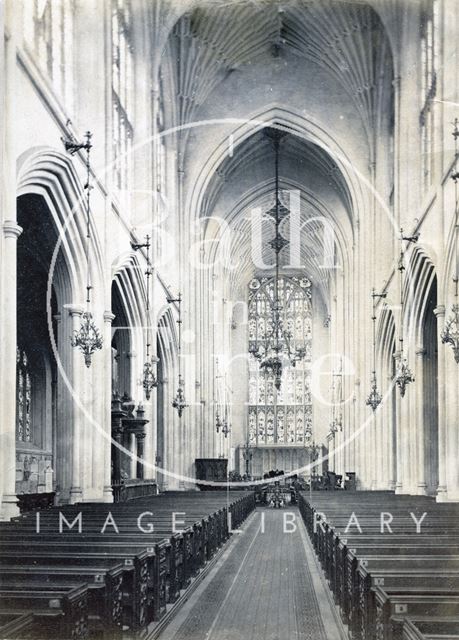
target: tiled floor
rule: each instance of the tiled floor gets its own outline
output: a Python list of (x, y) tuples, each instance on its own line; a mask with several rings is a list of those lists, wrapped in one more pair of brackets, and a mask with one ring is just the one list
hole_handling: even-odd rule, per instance
[(342, 636), (334, 611), (319, 571), (302, 522), (297, 510), (289, 510), (295, 517), (296, 531), (289, 532), (294, 526), (283, 526), (286, 510), (258, 509), (243, 526), (243, 533), (234, 535), (229, 547), (208, 576), (203, 581), (161, 635), (159, 640), (341, 640)]

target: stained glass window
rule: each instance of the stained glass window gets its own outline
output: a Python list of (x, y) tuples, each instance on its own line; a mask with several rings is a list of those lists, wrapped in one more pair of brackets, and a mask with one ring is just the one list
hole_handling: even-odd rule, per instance
[[(276, 444), (306, 444), (312, 435), (311, 361), (312, 357), (312, 324), (311, 283), (307, 278), (291, 277), (280, 277), (278, 288), (282, 311), (282, 322), (286, 330), (290, 332), (292, 351), (299, 347), (306, 348), (306, 356), (293, 367), (284, 365), (281, 388), (276, 390), (273, 374), (267, 374), (260, 370), (259, 362), (252, 356), (249, 362), (249, 440), (251, 445)], [(249, 349), (258, 343), (266, 341), (271, 321), (271, 306), (274, 299), (274, 279), (266, 277), (253, 279), (249, 285), (249, 312), (248, 327)]]
[(17, 348), (17, 440), (23, 442), (32, 442), (32, 426), (31, 422), (32, 406), (32, 385), (28, 358), (25, 351)]

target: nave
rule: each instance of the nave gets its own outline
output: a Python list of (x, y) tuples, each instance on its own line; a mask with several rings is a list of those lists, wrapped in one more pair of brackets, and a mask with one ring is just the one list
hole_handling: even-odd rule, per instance
[(332, 601), (329, 597), (304, 526), (297, 508), (285, 510), (260, 508), (241, 527), (242, 534), (235, 535), (228, 550), (219, 561), (214, 570), (184, 606), (182, 610), (160, 636), (160, 640), (269, 640), (284, 638), (291, 640), (341, 640), (343, 629), (336, 617)]

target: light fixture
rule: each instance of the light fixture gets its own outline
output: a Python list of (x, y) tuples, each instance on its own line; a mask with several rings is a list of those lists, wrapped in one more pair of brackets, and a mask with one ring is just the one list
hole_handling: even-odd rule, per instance
[[(332, 371), (332, 387), (331, 391), (332, 409), (332, 419), (330, 425), (330, 430), (329, 435), (334, 436), (335, 433), (342, 431), (342, 415), (341, 411), (336, 412), (336, 408), (342, 406), (343, 402), (342, 376), (343, 372), (343, 360), (340, 356), (340, 366), (339, 371)], [(339, 379), (339, 383), (337, 386), (337, 377)]]
[(268, 245), (274, 250), (275, 258), (274, 293), (271, 308), (271, 326), (265, 333), (260, 341), (250, 345), (249, 352), (260, 363), (260, 367), (265, 374), (273, 376), (276, 389), (280, 391), (284, 363), (288, 363), (294, 367), (298, 361), (304, 359), (307, 350), (304, 346), (293, 349), (291, 344), (292, 334), (284, 328), (282, 317), (282, 307), (279, 296), (280, 251), (290, 243), (280, 234), (280, 224), (291, 212), (281, 203), (279, 195), (279, 143), (285, 133), (277, 129), (266, 129), (266, 134), (272, 139), (275, 152), (275, 205), (267, 213), (275, 221), (275, 235)]
[(156, 356), (150, 356), (151, 339), (152, 337), (150, 311), (150, 280), (152, 273), (150, 255), (150, 236), (146, 235), (144, 243), (131, 243), (132, 250), (136, 251), (142, 248), (146, 249), (146, 255), (147, 267), (145, 272), (146, 280), (146, 319), (147, 325), (146, 348), (146, 357), (143, 367), (143, 371), (141, 383), (145, 393), (146, 400), (150, 400), (152, 389), (158, 387), (158, 382), (155, 373), (156, 366), (159, 360)]
[(173, 408), (177, 410), (180, 419), (183, 413), (183, 410), (189, 406), (186, 402), (184, 392), (184, 380), (179, 372), (178, 381), (178, 386), (176, 395), (173, 400), (172, 403)]
[(221, 417), (220, 417), (218, 408), (217, 406), (216, 415), (216, 429), (217, 433), (219, 433), (221, 428), (222, 428), (223, 424)]
[(373, 369), (371, 377), (371, 392), (366, 400), (366, 404), (371, 407), (374, 412), (377, 408), (382, 400), (382, 396), (378, 391), (377, 384), (376, 373)]
[(458, 191), (459, 173), (457, 165), (458, 154), (459, 120), (456, 118), (454, 122), (454, 127), (453, 134), (455, 142), (455, 167), (451, 176), (455, 184), (455, 258), (456, 262), (455, 269), (455, 274), (452, 279), (454, 284), (454, 295), (455, 301), (452, 305), (450, 314), (441, 333), (441, 339), (443, 344), (450, 344), (453, 350), (455, 362), (459, 365), (459, 304), (458, 300), (459, 272), (459, 251), (458, 246), (459, 224), (459, 212)]
[(220, 414), (219, 403), (219, 385), (220, 384), (216, 383), (216, 390), (217, 398), (216, 403), (215, 424), (217, 433), (222, 433), (226, 439), (231, 430), (228, 419), (228, 409), (226, 395), (227, 390), (226, 379), (226, 375), (222, 376), (219, 372), (218, 359), (216, 361), (216, 374), (215, 379), (216, 381), (224, 378), (224, 383), (223, 400), (222, 404), (224, 408), (223, 411), (223, 419)]
[(399, 265), (400, 279), (400, 307), (401, 311), (400, 320), (400, 336), (399, 340), (400, 344), (400, 350), (397, 363), (395, 379), (396, 384), (399, 388), (401, 397), (405, 396), (406, 389), (407, 385), (415, 381), (415, 379), (408, 365), (407, 359), (404, 355), (404, 340), (403, 336), (404, 330), (404, 270), (405, 272), (404, 259), (403, 242), (404, 240), (410, 243), (415, 243), (418, 239), (418, 235), (416, 235), (405, 237), (403, 234), (403, 229), (401, 229), (401, 249)]
[(146, 399), (149, 400), (151, 396), (152, 389), (157, 387), (158, 383), (155, 374), (154, 369), (154, 365), (160, 360), (156, 357), (149, 358), (148, 347), (147, 349), (146, 360), (144, 364), (143, 370), (142, 385), (144, 389)]
[(90, 277), (90, 260), (91, 232), (90, 217), (91, 213), (90, 198), (92, 188), (91, 181), (90, 156), (90, 151), (92, 147), (91, 141), (92, 135), (88, 130), (85, 135), (85, 141), (80, 143), (73, 139), (62, 139), (66, 151), (73, 155), (79, 151), (86, 150), (86, 183), (83, 188), (86, 192), (86, 264), (87, 270), (86, 293), (86, 310), (82, 315), (81, 325), (79, 330), (74, 330), (71, 340), (71, 347), (80, 349), (83, 354), (86, 367), (90, 368), (93, 354), (98, 350), (102, 349), (103, 341), (101, 334), (94, 321), (90, 308), (91, 303), (90, 294), (92, 287)]
[(179, 418), (182, 418), (183, 410), (189, 406), (186, 402), (184, 390), (184, 380), (181, 373), (181, 329), (182, 325), (181, 312), (181, 306), (182, 300), (181, 293), (179, 293), (177, 298), (168, 298), (167, 301), (169, 304), (173, 303), (177, 303), (178, 307), (178, 318), (177, 322), (178, 326), (178, 385), (176, 395), (172, 402), (172, 407), (177, 410)]
[(215, 419), (216, 432), (219, 433), (223, 425), (223, 422), (219, 412), (219, 386), (220, 386), (218, 381), (220, 380), (222, 376), (219, 372), (219, 362), (217, 357), (215, 367), (216, 367), (215, 382), (215, 390), (216, 398), (215, 402), (216, 406)]
[(250, 446), (248, 439), (242, 449), (242, 453), (245, 464), (246, 478), (250, 479), (251, 478), (250, 469), (250, 464), (253, 457), (253, 453)]
[(369, 395), (366, 400), (366, 405), (371, 407), (374, 413), (382, 401), (382, 397), (378, 390), (377, 384), (376, 367), (376, 298), (386, 298), (387, 294), (385, 293), (376, 293), (373, 287), (372, 294), (372, 318), (373, 340), (373, 368), (371, 376), (371, 390)]
[(307, 448), (311, 455), (311, 459), (314, 463), (319, 458), (321, 451), (321, 445), (316, 444), (314, 440)]
[(221, 427), (223, 435), (224, 435), (226, 439), (231, 430), (231, 428), (228, 421), (228, 412), (226, 404), (225, 406), (225, 414)]
[(333, 370), (332, 375), (331, 400), (332, 404), (332, 412), (331, 416), (332, 418), (330, 424), (330, 430), (326, 437), (332, 438), (337, 431), (335, 414), (336, 396), (336, 386), (335, 373)]
[(335, 419), (335, 425), (336, 431), (342, 432), (342, 414), (340, 413), (339, 412)]

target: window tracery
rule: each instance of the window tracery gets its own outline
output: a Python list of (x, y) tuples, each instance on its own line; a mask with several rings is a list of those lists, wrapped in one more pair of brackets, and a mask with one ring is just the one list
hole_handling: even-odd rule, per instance
[(17, 424), (16, 435), (17, 441), (29, 443), (33, 441), (32, 426), (32, 382), (29, 365), (29, 361), (25, 351), (17, 348), (17, 377), (16, 392)]

